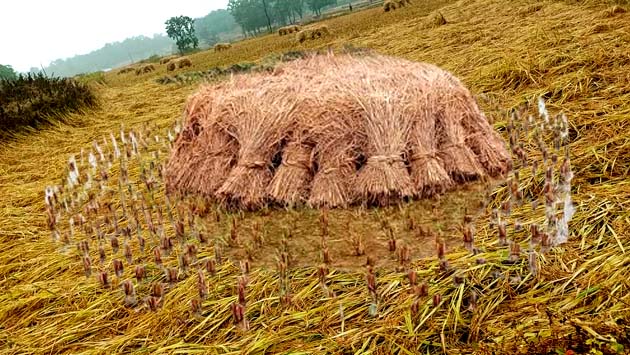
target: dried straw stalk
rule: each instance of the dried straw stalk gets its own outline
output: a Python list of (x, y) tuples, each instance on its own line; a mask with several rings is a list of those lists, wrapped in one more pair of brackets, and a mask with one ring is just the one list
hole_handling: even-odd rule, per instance
[(222, 186), (235, 163), (238, 150), (238, 144), (230, 135), (217, 124), (215, 124), (202, 131), (198, 138), (199, 143), (193, 147), (193, 155), (200, 160), (194, 172), (190, 181), (190, 188), (191, 192), (199, 193), (208, 199), (213, 199), (216, 191)]
[(340, 148), (336, 149), (318, 149), (318, 162), (319, 168), (314, 178), (308, 202), (310, 206), (317, 207), (347, 207), (355, 201), (355, 197), (352, 192), (352, 187), (354, 183), (356, 173), (355, 162), (356, 158), (355, 153), (351, 150), (346, 148), (353, 145), (351, 143), (342, 141), (335, 141), (332, 143)]
[[(433, 83), (440, 86), (442, 90), (431, 90), (431, 92), (440, 92), (448, 94), (450, 104), (445, 106), (448, 112), (447, 116), (462, 116), (461, 123), (464, 129), (465, 139), (466, 144), (475, 154), (480, 167), (491, 176), (496, 177), (502, 176), (511, 170), (512, 162), (503, 140), (497, 132), (491, 126), (480, 109), (474, 97), (461, 81), (450, 73), (433, 65), (406, 61), (399, 59), (391, 59), (397, 62), (393, 67), (404, 69), (399, 71), (404, 75), (420, 76), (423, 81)], [(426, 107), (432, 107), (429, 103)]]
[(302, 204), (307, 201), (313, 176), (312, 169), (312, 155), (313, 147), (299, 140), (293, 140), (287, 144), (283, 151), (281, 164), (278, 168), (268, 188), (268, 192), (270, 196), (275, 202), (292, 207), (298, 205)]
[(411, 124), (406, 108), (407, 104), (406, 87), (398, 91), (385, 83), (365, 80), (361, 82), (350, 82), (354, 87), (347, 87), (348, 92), (356, 101), (362, 112), (361, 119), (361, 127), (366, 136), (366, 144), (362, 147), (367, 157), (367, 162), (358, 172), (355, 186), (355, 194), (365, 203), (379, 205), (387, 205), (393, 201), (412, 196), (414, 192), (412, 181), (407, 169), (404, 158)]
[(474, 154), (465, 143), (465, 138), (464, 129), (461, 123), (463, 116), (462, 112), (458, 110), (456, 103), (457, 102), (448, 89), (440, 85), (444, 82), (440, 81), (436, 85), (432, 85), (430, 89), (430, 99), (431, 105), (435, 110), (436, 124), (438, 128), (438, 134), (439, 142), (438, 146), (439, 152), (438, 154), (444, 163), (445, 170), (447, 171), (453, 180), (460, 183), (474, 180), (480, 177), (484, 173), (479, 165)]
[(485, 171), (492, 177), (502, 177), (512, 170), (512, 160), (504, 141), (498, 133), (491, 126), (472, 95), (463, 85), (460, 85), (451, 89), (456, 99), (457, 106), (463, 113), (462, 124), (464, 128), (466, 136), (465, 140), (467, 144), (476, 155), (477, 159)]
[(447, 172), (444, 168), (444, 163), (437, 153), (437, 139), (436, 120), (429, 109), (429, 103), (426, 91), (416, 89), (416, 94), (412, 102), (417, 103), (413, 107), (413, 124), (410, 133), (409, 145), (410, 151), (409, 156), (410, 174), (418, 196), (423, 197), (429, 197), (443, 193), (447, 190), (452, 187), (454, 183)]
[[(316, 143), (314, 154), (318, 169), (313, 179), (313, 183), (308, 201), (310, 206), (319, 207), (346, 207), (356, 201), (352, 189), (356, 175), (357, 148), (359, 137), (357, 126), (360, 114), (350, 100), (339, 95), (339, 91), (327, 91), (321, 90), (318, 104), (312, 108), (311, 120), (304, 123), (308, 125)], [(321, 97), (327, 93), (327, 97)]]
[(286, 133), (286, 129), (291, 125), (291, 117), (296, 107), (296, 98), (288, 93), (294, 86), (280, 80), (274, 81), (269, 74), (262, 74), (241, 80), (248, 81), (247, 89), (233, 90), (224, 120), (226, 129), (239, 143), (238, 162), (232, 170), (224, 183), (217, 191), (217, 196), (225, 201), (227, 205), (247, 209), (258, 208), (267, 201), (267, 188), (273, 176), (271, 162), (272, 158), (279, 150), (280, 144)]
[(199, 135), (201, 124), (208, 120), (208, 108), (212, 103), (214, 96), (214, 89), (206, 85), (187, 99), (183, 114), (183, 129), (176, 139), (166, 166), (165, 186), (168, 193), (180, 192), (181, 193), (190, 192), (191, 188), (191, 182), (194, 178), (196, 172), (204, 157), (195, 154), (194, 148), (198, 134)]
[(167, 167), (167, 191), (172, 192), (175, 185), (179, 193), (197, 193), (209, 199), (213, 199), (213, 194), (225, 181), (235, 160), (238, 148), (237, 143), (222, 127), (219, 123), (226, 109), (225, 102), (229, 97), (225, 91), (232, 88), (228, 84), (219, 86), (202, 86), (200, 90), (189, 98), (188, 103), (184, 111), (185, 124), (181, 135), (177, 139)]
[[(297, 97), (297, 105), (291, 118), (288, 128), (290, 138), (282, 152), (281, 162), (267, 190), (270, 198), (275, 202), (285, 206), (293, 207), (304, 204), (308, 200), (313, 174), (313, 151), (314, 143), (312, 139), (312, 134), (306, 123), (313, 118), (310, 108), (317, 104), (309, 97), (315, 97), (307, 89), (306, 92), (295, 92), (291, 94)], [(290, 75), (294, 81), (309, 82), (310, 78), (304, 78), (301, 72)]]

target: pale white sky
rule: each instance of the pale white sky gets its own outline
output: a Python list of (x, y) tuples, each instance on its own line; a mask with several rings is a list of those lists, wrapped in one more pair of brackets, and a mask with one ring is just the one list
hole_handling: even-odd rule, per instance
[(96, 0), (9, 0), (2, 1), (0, 19), (0, 64), (11, 65), (16, 71), (27, 71), (32, 67), (46, 66), (53, 60), (71, 57), (77, 54), (85, 54), (97, 49), (110, 42), (121, 41), (129, 37), (141, 35), (151, 36), (157, 33), (164, 33), (164, 22), (171, 17), (183, 15), (195, 18), (204, 16), (213, 10), (226, 7), (228, 0)]

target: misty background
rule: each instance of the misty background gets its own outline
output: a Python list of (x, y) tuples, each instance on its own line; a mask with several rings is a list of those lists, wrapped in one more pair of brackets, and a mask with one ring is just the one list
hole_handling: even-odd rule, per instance
[[(228, 0), (227, 8), (210, 11), (207, 15), (194, 19), (195, 34), (199, 41), (199, 49), (206, 49), (219, 42), (230, 42), (245, 37), (268, 33), (278, 27), (298, 22), (308, 21), (321, 16), (322, 12), (334, 7), (348, 6), (353, 0)], [(157, 33), (151, 36), (143, 35), (130, 37), (119, 41), (107, 43), (102, 47), (85, 54), (78, 54), (72, 57), (53, 60), (47, 65), (43, 65), (43, 69), (47, 75), (60, 76), (70, 76), (115, 68), (157, 56), (163, 56), (177, 52), (177, 47), (172, 39), (161, 33)], [(42, 67), (31, 67), (29, 72), (36, 73), (41, 71)], [(114, 18), (111, 26), (118, 26)], [(178, 16), (183, 14), (173, 12), (172, 16)], [(211, 9), (211, 3), (207, 5)], [(6, 65), (12, 63), (0, 63)]]

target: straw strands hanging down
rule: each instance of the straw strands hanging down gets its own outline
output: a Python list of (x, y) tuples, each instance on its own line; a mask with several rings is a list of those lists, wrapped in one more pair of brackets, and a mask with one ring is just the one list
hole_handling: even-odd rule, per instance
[(510, 157), (500, 136), (492, 130), (472, 95), (457, 78), (436, 66), (373, 54), (351, 55), (317, 54), (279, 66), (272, 72), (233, 76), (231, 81), (220, 86), (205, 86), (189, 98), (184, 114), (185, 127), (177, 139), (166, 169), (167, 187), (170, 192), (200, 194), (227, 207), (253, 210), (268, 204), (343, 207), (353, 204), (387, 205), (403, 199), (428, 197), (443, 193), (456, 185), (488, 176), (499, 177), (511, 170)]

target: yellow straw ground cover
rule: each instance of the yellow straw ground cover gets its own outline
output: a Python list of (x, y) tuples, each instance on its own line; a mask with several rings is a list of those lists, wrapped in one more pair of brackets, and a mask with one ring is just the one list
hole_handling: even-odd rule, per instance
[[(417, 1), (387, 14), (379, 7), (324, 21), (331, 34), (301, 44), (292, 36), (270, 35), (238, 42), (222, 52), (206, 51), (189, 56), (193, 66), (181, 71), (200, 71), (247, 62), (264, 63), (270, 56), (292, 50), (367, 47), (384, 54), (436, 64), (458, 76), (476, 95), (490, 120), (508, 142), (510, 134), (519, 134), (511, 149), (527, 153), (527, 165), (506, 183), (472, 184), (435, 199), (378, 209), (298, 210), (266, 210), (249, 213), (228, 213), (211, 209), (198, 231), (185, 212), (164, 208), (164, 234), (142, 227), (149, 248), (171, 235), (177, 251), (180, 219), (193, 234), (207, 233), (209, 240), (198, 251), (185, 246), (192, 257), (162, 255), (166, 273), (157, 266), (151, 248), (141, 252), (135, 238), (115, 253), (107, 236), (104, 263), (99, 263), (99, 244), (78, 245), (79, 237), (64, 245), (71, 231), (79, 235), (87, 227), (69, 227), (69, 213), (58, 222), (59, 240), (53, 242), (46, 215), (45, 187), (66, 184), (69, 156), (74, 155), (82, 169), (89, 169), (90, 150), (103, 167), (93, 142), (114, 155), (109, 133), (115, 136), (124, 155), (121, 133), (134, 132), (143, 143), (138, 153), (114, 160), (106, 181), (99, 211), (131, 204), (133, 193), (118, 193), (119, 176), (127, 170), (129, 185), (140, 191), (150, 185), (147, 201), (167, 205), (158, 169), (168, 154), (168, 134), (173, 135), (186, 101), (198, 85), (159, 84), (156, 80), (168, 74), (165, 64), (144, 75), (108, 73), (95, 89), (102, 106), (85, 114), (73, 114), (57, 124), (0, 143), (0, 346), (1, 353), (312, 353), (563, 353), (568, 349), (578, 352), (624, 353), (630, 349), (630, 178), (630, 18), (623, 5), (604, 2), (474, 0), (470, 1)], [(531, 226), (544, 224), (547, 187), (542, 156), (524, 122), (540, 122), (536, 98), (543, 97), (553, 123), (561, 110), (567, 116), (567, 142), (572, 174), (571, 195), (575, 213), (569, 223), (569, 241), (551, 248)], [(109, 210), (87, 222), (112, 223)], [(563, 172), (564, 149), (554, 150), (559, 171)], [(153, 206), (138, 207), (145, 197), (134, 199), (140, 216)], [(472, 229), (476, 251), (467, 250), (468, 234)], [(507, 222), (508, 245), (502, 245), (501, 228)], [(114, 270), (114, 259), (123, 260), (124, 270)], [(183, 205), (197, 209), (199, 203), (187, 200)], [(541, 206), (517, 201), (539, 199)], [(133, 267), (146, 264), (146, 276)], [(537, 239), (536, 252), (526, 250)], [(519, 113), (512, 120), (508, 108)], [(95, 192), (103, 177), (94, 180)]]

